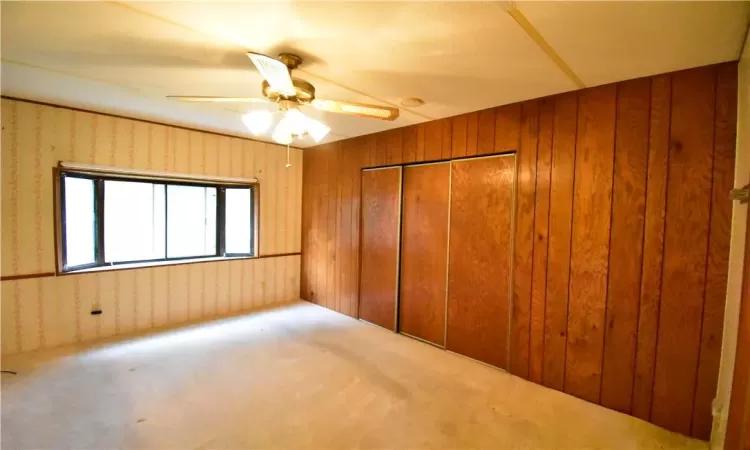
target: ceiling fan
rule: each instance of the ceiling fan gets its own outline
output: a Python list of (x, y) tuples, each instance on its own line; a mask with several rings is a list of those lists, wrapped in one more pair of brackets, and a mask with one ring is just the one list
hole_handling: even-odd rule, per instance
[(274, 113), (264, 110), (250, 111), (242, 116), (243, 122), (252, 134), (257, 135), (261, 134), (269, 128), (277, 116), (281, 116), (276, 125), (272, 134), (272, 139), (279, 144), (289, 145), (294, 139), (309, 135), (318, 143), (331, 131), (327, 125), (306, 115), (300, 110), (301, 106), (310, 106), (323, 111), (391, 121), (399, 117), (399, 109), (390, 107), (339, 101), (316, 99), (314, 86), (309, 82), (291, 76), (291, 72), (303, 62), (301, 57), (288, 53), (279, 54), (278, 59), (249, 51), (247, 55), (263, 77), (262, 92), (265, 99), (250, 97), (175, 96), (167, 96), (168, 99), (193, 102), (226, 102), (245, 103), (269, 101), (277, 104), (279, 109)]

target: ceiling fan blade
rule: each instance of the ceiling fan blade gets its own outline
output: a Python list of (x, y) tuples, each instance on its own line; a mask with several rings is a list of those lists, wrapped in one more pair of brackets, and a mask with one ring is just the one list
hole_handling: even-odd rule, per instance
[(361, 117), (371, 118), (392, 121), (399, 117), (399, 109), (390, 107), (349, 102), (334, 101), (330, 100), (313, 99), (312, 106), (320, 110), (336, 113), (360, 116)]
[(261, 102), (265, 102), (265, 100), (261, 98), (249, 97), (228, 97), (206, 96), (167, 96), (167, 99), (174, 100), (189, 102), (209, 102), (232, 103), (244, 103)]
[(290, 96), (294, 96), (296, 92), (290, 75), (289, 70), (285, 64), (279, 60), (265, 55), (249, 52), (247, 54), (260, 73), (273, 89), (284, 95)]

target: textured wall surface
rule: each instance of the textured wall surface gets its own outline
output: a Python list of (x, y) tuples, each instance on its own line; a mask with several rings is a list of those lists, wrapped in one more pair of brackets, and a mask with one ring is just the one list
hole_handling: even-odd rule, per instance
[[(265, 304), (284, 302), (298, 298), (300, 251), (300, 225), (302, 170), (302, 150), (291, 149), (292, 168), (285, 168), (286, 147), (98, 114), (7, 99), (2, 99), (2, 265), (0, 269), (3, 277), (54, 274), (56, 261), (54, 229), (53, 168), (60, 161), (179, 173), (239, 177), (257, 177), (260, 184), (260, 255), (294, 255), (230, 261), (221, 261), (128, 270), (2, 281), (2, 352), (6, 354), (71, 343), (234, 313)], [(92, 304), (99, 304), (104, 312), (99, 316), (90, 316)]]

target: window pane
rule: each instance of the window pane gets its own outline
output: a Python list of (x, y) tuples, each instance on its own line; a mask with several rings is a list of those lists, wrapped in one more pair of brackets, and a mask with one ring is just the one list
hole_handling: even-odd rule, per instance
[(230, 188), (225, 189), (226, 218), (225, 229), (225, 251), (229, 254), (251, 254), (251, 237), (252, 229), (251, 225), (252, 209), (252, 203), (251, 190), (247, 188), (242, 189)]
[(64, 180), (65, 186), (65, 232), (66, 246), (66, 266), (70, 267), (95, 263), (95, 242), (96, 238), (95, 223), (94, 180), (66, 176)]
[(141, 182), (105, 181), (104, 199), (105, 255), (105, 262), (117, 262), (156, 259), (163, 259), (165, 255), (165, 228), (164, 224), (165, 216), (165, 194), (164, 185)]
[(191, 186), (167, 185), (167, 257), (171, 258), (182, 257), (216, 255), (216, 188)]

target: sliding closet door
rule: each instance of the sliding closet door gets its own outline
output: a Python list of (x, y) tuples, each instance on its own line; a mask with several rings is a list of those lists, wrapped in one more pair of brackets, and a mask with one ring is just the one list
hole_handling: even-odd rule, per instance
[(404, 169), (402, 241), (401, 254), (401, 276), (399, 329), (402, 333), (444, 346), (446, 294), (449, 202), (450, 163), (443, 163), (409, 166)]
[(398, 285), (399, 240), (401, 199), (401, 167), (366, 170), (362, 171), (361, 190), (361, 246), (360, 301), (359, 310), (360, 318), (369, 322), (395, 331)]
[(512, 226), (514, 199), (515, 155), (503, 155), (501, 156), (453, 161), (451, 178), (451, 202), (448, 301), (447, 349), (502, 368), (507, 368), (511, 273), (512, 237)]

